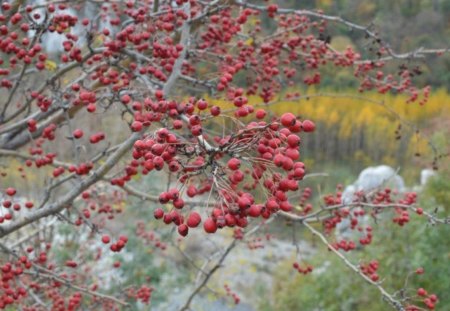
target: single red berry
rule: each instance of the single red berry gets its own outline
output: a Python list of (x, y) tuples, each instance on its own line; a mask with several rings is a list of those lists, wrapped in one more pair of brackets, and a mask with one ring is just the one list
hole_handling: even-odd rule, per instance
[(256, 111), (256, 115), (255, 113), (257, 119), (264, 119), (266, 115), (266, 111), (262, 109), (260, 109)]
[(162, 90), (157, 90), (155, 93), (155, 97), (158, 99), (162, 99), (164, 96), (164, 94)]
[(208, 233), (215, 233), (217, 230), (217, 224), (215, 222), (212, 218), (207, 218), (204, 223), (204, 230)]
[(110, 243), (110, 237), (107, 235), (103, 235), (102, 237), (102, 241), (105, 245), (106, 244)]
[(425, 296), (427, 295), (427, 291), (425, 289), (421, 288), (420, 288), (417, 290), (417, 294), (420, 296)]
[(294, 148), (299, 146), (300, 142), (300, 137), (296, 135), (292, 134), (287, 137), (287, 142), (290, 147)]
[(68, 260), (65, 265), (68, 267), (74, 268), (77, 267), (77, 263), (74, 261)]
[(287, 112), (289, 113), (285, 113), (282, 115), (280, 120), (282, 125), (286, 127), (288, 127), (293, 126), (296, 122), (296, 118), (294, 114)]
[(238, 170), (240, 166), (241, 162), (239, 159), (235, 158), (231, 158), (228, 162), (228, 168), (234, 171), (234, 170)]
[(187, 222), (187, 226), (193, 228), (197, 227), (200, 223), (201, 222), (201, 218), (200, 214), (196, 212), (192, 212), (188, 217)]
[(131, 126), (132, 131), (134, 132), (138, 132), (142, 130), (143, 126), (142, 122), (138, 121), (134, 121)]
[(204, 110), (208, 107), (208, 103), (203, 99), (201, 99), (197, 101), (197, 108), (200, 110)]
[(34, 205), (32, 202), (28, 201), (25, 203), (25, 207), (29, 209), (31, 209)]
[(131, 102), (131, 97), (127, 94), (126, 94), (121, 97), (121, 101), (123, 104), (127, 104)]
[(82, 130), (80, 129), (76, 129), (75, 131), (74, 129), (73, 136), (76, 139), (80, 139), (84, 134)]
[(154, 217), (157, 219), (159, 219), (163, 218), (164, 214), (164, 211), (160, 208), (158, 208), (154, 210)]
[(202, 126), (200, 125), (195, 125), (191, 127), (191, 133), (195, 136), (199, 136), (201, 135), (203, 130), (202, 131)]
[(183, 202), (185, 201), (180, 198), (178, 198), (173, 201), (173, 206), (178, 209), (182, 209), (183, 208), (185, 203)]
[(253, 217), (259, 217), (261, 214), (263, 206), (261, 205), (254, 204), (250, 206), (250, 207), (247, 211), (248, 216)]
[(313, 132), (315, 129), (315, 125), (312, 121), (308, 120), (304, 120), (302, 123), (302, 127), (305, 132)]
[(178, 233), (182, 236), (184, 237), (185, 236), (188, 234), (189, 228), (186, 224), (180, 224), (178, 227)]
[(10, 187), (6, 189), (6, 194), (10, 196), (14, 196), (16, 193), (16, 189), (15, 189), (11, 187)]
[(211, 107), (210, 112), (211, 110), (211, 114), (212, 116), (216, 116), (220, 115), (221, 111), (220, 107), (216, 106), (212, 106), (214, 107)]

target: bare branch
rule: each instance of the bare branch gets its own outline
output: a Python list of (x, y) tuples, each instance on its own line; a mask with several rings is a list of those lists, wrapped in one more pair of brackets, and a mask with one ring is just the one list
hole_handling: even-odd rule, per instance
[[(281, 216), (294, 221), (306, 222), (310, 222), (319, 217), (323, 213), (341, 209), (347, 207), (352, 207), (350, 208), (359, 207), (374, 208), (385, 209), (387, 208), (392, 209), (397, 208), (408, 209), (412, 211), (417, 213), (418, 207), (411, 205), (401, 204), (397, 203), (385, 204), (378, 204), (362, 202), (354, 202), (352, 203), (335, 205), (324, 207), (312, 213), (302, 216), (297, 215), (287, 212), (282, 211), (278, 212)], [(450, 218), (438, 218), (433, 214), (426, 211), (422, 211), (423, 215), (427, 217), (432, 224), (440, 223), (441, 224), (450, 224)]]
[[(191, 304), (196, 295), (201, 291), (203, 287), (205, 287), (212, 276), (222, 265), (224, 261), (231, 251), (236, 247), (239, 240), (233, 238), (233, 240), (222, 253), (220, 257), (216, 263), (206, 274), (204, 278), (200, 284), (193, 291), (188, 298), (186, 302), (180, 310), (181, 311), (185, 311), (189, 310)], [(247, 238), (255, 233), (261, 228), (262, 224), (258, 224), (250, 230), (244, 234), (244, 238)], [(265, 222), (265, 224), (272, 222), (275, 218), (272, 218)], [(202, 273), (205, 273), (202, 268)]]

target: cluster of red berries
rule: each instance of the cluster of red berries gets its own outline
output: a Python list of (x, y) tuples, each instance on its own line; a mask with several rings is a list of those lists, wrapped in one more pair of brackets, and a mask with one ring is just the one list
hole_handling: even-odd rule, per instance
[(333, 248), (337, 250), (342, 249), (342, 250), (347, 252), (355, 249), (356, 247), (356, 246), (355, 242), (351, 241), (344, 240), (340, 240), (340, 241), (333, 244), (332, 243)]
[[(361, 245), (369, 245), (372, 241), (372, 236), (373, 238), (372, 232), (372, 228), (371, 226), (367, 226), (366, 229), (366, 233), (365, 237), (360, 238), (359, 242), (360, 242)], [(359, 231), (363, 231), (363, 228), (359, 227), (361, 228), (358, 228)]]
[[(410, 218), (409, 218), (410, 213), (407, 209), (402, 207), (398, 207), (397, 209), (396, 207), (396, 212), (397, 216), (393, 218), (393, 222), (399, 224), (397, 225), (402, 226), (409, 222)], [(398, 203), (404, 205), (410, 205), (410, 206), (416, 203), (417, 201), (417, 193), (413, 192), (410, 192), (405, 194), (403, 199), (399, 200)], [(422, 210), (417, 208), (416, 212), (420, 215)]]
[(23, 298), (27, 297), (28, 293), (24, 287), (17, 283), (17, 278), (23, 274), (25, 270), (29, 270), (32, 266), (32, 262), (25, 256), (20, 256), (17, 260), (9, 262), (4, 263), (0, 269), (1, 274), (0, 283), (2, 287), (0, 298), (0, 309), (4, 309), (18, 301)]
[(149, 304), (150, 302), (150, 300), (153, 289), (152, 287), (148, 287), (144, 285), (139, 288), (136, 294), (136, 298), (145, 304)]
[[(430, 310), (434, 310), (437, 302), (438, 302), (438, 297), (434, 294), (428, 294), (426, 290), (420, 287), (417, 291), (417, 295), (419, 299), (421, 299), (423, 303), (429, 311)], [(408, 311), (419, 311), (424, 310), (424, 308), (416, 305), (414, 304), (410, 304), (406, 306), (405, 310)]]
[(264, 246), (263, 239), (260, 237), (247, 241), (247, 245), (248, 249), (253, 250), (264, 248)]
[(145, 227), (145, 223), (141, 221), (139, 221), (136, 226), (136, 236), (142, 238), (147, 245), (147, 243), (151, 243), (157, 248), (158, 248), (163, 251), (167, 248), (167, 244), (162, 241), (157, 233), (153, 231), (146, 231)]
[(112, 244), (110, 247), (111, 251), (116, 252), (120, 252), (125, 246), (128, 240), (129, 239), (125, 236), (120, 236), (117, 242)]
[(379, 276), (377, 273), (377, 271), (379, 267), (379, 263), (377, 260), (373, 260), (366, 264), (361, 263), (360, 266), (362, 273), (369, 277), (373, 282), (377, 282), (379, 280)]
[(434, 294), (428, 294), (426, 290), (422, 288), (419, 288), (417, 291), (417, 295), (421, 297), (424, 297), (423, 302), (429, 310), (434, 310), (436, 304), (438, 300), (438, 297)]
[[(112, 207), (115, 205), (119, 205), (123, 202), (124, 198), (124, 194), (118, 191), (106, 192), (101, 192), (100, 193), (101, 189), (96, 188), (92, 188), (88, 191), (84, 191), (81, 195), (82, 198), (87, 207), (82, 209), (83, 216), (88, 219), (92, 217), (92, 213), (96, 213), (98, 215), (104, 215), (106, 219), (110, 220), (115, 218), (116, 215), (122, 213), (123, 209), (122, 207)], [(81, 216), (77, 219), (76, 224), (80, 224), (83, 223), (83, 219)]]
[(292, 267), (300, 273), (305, 275), (311, 273), (313, 271), (313, 267), (310, 265), (306, 265), (308, 266), (302, 267), (298, 262), (294, 262)]
[[(302, 131), (309, 132), (314, 130), (314, 124), (307, 120), (300, 122), (292, 113), (284, 113), (278, 122), (268, 123), (262, 122), (250, 124), (234, 136), (229, 136), (216, 140), (219, 146), (201, 151), (201, 161), (196, 160), (192, 163), (174, 162), (169, 151), (177, 152), (177, 140), (172, 138), (172, 145), (162, 145), (172, 134), (162, 130), (158, 131), (155, 138), (150, 138), (144, 141), (138, 141), (135, 145), (135, 159), (144, 156), (147, 161), (157, 162), (160, 170), (169, 161), (169, 171), (173, 165), (185, 173), (179, 180), (184, 183), (195, 181), (187, 173), (205, 170), (210, 166), (214, 175), (219, 170), (225, 173), (229, 180), (219, 181), (215, 186), (216, 196), (222, 202), (220, 206), (216, 204), (209, 217), (204, 220), (203, 226), (206, 232), (213, 233), (219, 228), (236, 226), (245, 227), (248, 221), (247, 217), (262, 217), (267, 218), (273, 213), (279, 210), (292, 211), (292, 205), (288, 202), (286, 192), (298, 190), (298, 181), (302, 179), (305, 173), (304, 163), (298, 162), (299, 156), (300, 137), (292, 133)], [(187, 235), (189, 228), (197, 227), (201, 220), (199, 213), (193, 212), (185, 219), (180, 213), (185, 204), (178, 189), (174, 188), (160, 194), (159, 199), (161, 204), (171, 203), (174, 209), (166, 213), (160, 207), (154, 211), (155, 218), (162, 219), (166, 224), (173, 223), (178, 226), (178, 231), (182, 236)], [(235, 157), (229, 158), (225, 166), (219, 160), (241, 148), (249, 149), (252, 144), (256, 146), (256, 153), (252, 161)], [(258, 204), (250, 192), (256, 189), (261, 185), (270, 195), (266, 202)], [(186, 191), (187, 196), (192, 197), (200, 195), (203, 191), (199, 191), (191, 184)], [(281, 172), (268, 175), (268, 167), (279, 168)], [(244, 177), (247, 173), (253, 181)], [(166, 157), (161, 156), (166, 152)], [(239, 104), (245, 105), (245, 101)], [(211, 178), (219, 178), (215, 175)], [(157, 143), (155, 139), (161, 141)]]
[(238, 295), (234, 292), (233, 292), (228, 284), (225, 284), (224, 286), (226, 293), (227, 296), (231, 296), (233, 299), (235, 304), (239, 304), (240, 303), (240, 299)]

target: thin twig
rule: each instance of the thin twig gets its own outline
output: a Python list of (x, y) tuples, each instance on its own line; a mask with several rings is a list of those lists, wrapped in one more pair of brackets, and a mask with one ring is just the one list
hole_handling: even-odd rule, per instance
[(330, 244), (324, 235), (315, 229), (309, 224), (306, 221), (301, 223), (312, 233), (316, 236), (334, 253), (352, 270), (363, 278), (365, 281), (374, 286), (380, 291), (382, 295), (388, 302), (393, 308), (399, 311), (405, 311), (405, 310), (401, 303), (397, 300), (384, 289), (381, 284), (373, 281), (366, 275), (356, 266), (349, 261), (346, 257)]

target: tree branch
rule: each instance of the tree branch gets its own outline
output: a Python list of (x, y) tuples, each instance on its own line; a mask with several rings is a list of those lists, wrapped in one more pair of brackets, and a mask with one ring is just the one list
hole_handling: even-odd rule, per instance
[(312, 233), (316, 236), (334, 253), (352, 270), (363, 278), (365, 281), (374, 286), (380, 291), (382, 295), (393, 308), (399, 311), (405, 311), (405, 310), (401, 303), (397, 300), (384, 289), (381, 284), (373, 281), (366, 275), (356, 266), (351, 263), (347, 258), (330, 244), (323, 234), (316, 230), (311, 225), (306, 222), (301, 223)]
[[(35, 273), (26, 271), (23, 273), (37, 277), (43, 277), (48, 279), (55, 280), (63, 284), (68, 287), (84, 293), (94, 297), (110, 300), (119, 304), (123, 306), (127, 306), (130, 305), (126, 302), (118, 299), (117, 298), (100, 293), (95, 292), (90, 290), (73, 284), (68, 280), (59, 276), (55, 273), (33, 262), (31, 262), (32, 267), (37, 271)], [(19, 257), (14, 251), (8, 248), (0, 242), (0, 247), (7, 253), (19, 259)]]
[(103, 177), (121, 158), (133, 146), (134, 142), (140, 138), (142, 133), (140, 132), (135, 132), (127, 140), (123, 142), (117, 150), (107, 159), (105, 163), (92, 173), (90, 176), (83, 180), (67, 194), (58, 201), (48, 206), (33, 212), (26, 216), (25, 218), (7, 225), (0, 227), (0, 239), (11, 233), (41, 218), (56, 214), (68, 206), (78, 195)]
[[(181, 311), (186, 311), (190, 309), (190, 305), (197, 294), (201, 291), (203, 287), (205, 287), (212, 276), (222, 265), (224, 261), (231, 251), (236, 247), (239, 240), (234, 238), (233, 241), (229, 244), (216, 263), (205, 275), (204, 279), (202, 281), (193, 291), (188, 298), (186, 302), (180, 310)], [(247, 237), (252, 235), (260, 229), (263, 224), (268, 224), (274, 220), (274, 218), (272, 218), (267, 221), (259, 224), (244, 234), (244, 238), (242, 240)], [(206, 272), (203, 270), (200, 271), (204, 274)]]

